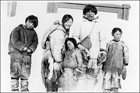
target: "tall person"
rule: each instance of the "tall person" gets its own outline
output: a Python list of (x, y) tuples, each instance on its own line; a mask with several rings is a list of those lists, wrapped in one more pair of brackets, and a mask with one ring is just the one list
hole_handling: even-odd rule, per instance
[(63, 59), (63, 49), (65, 40), (69, 35), (69, 30), (71, 26), (73, 23), (73, 17), (71, 15), (67, 14), (65, 14), (62, 19), (62, 24), (57, 24), (57, 23), (56, 21), (56, 25), (52, 26), (51, 29), (49, 27), (49, 31), (48, 30), (46, 31), (49, 32), (49, 33), (46, 33), (45, 33), (42, 40), (42, 44), (41, 44), (43, 49), (45, 49), (44, 58), (43, 56), (42, 65), (42, 75), (43, 81), (47, 90), (47, 91), (54, 92), (58, 91), (58, 81), (61, 74), (61, 66)]
[(95, 82), (92, 83), (96, 84), (96, 78), (99, 73), (99, 66), (97, 66), (97, 62), (100, 51), (101, 49), (102, 51), (103, 56), (106, 56), (105, 47), (106, 44), (105, 43), (103, 33), (100, 29), (101, 28), (97, 19), (99, 18), (97, 16), (96, 18), (97, 12), (97, 10), (95, 6), (91, 5), (86, 5), (83, 10), (83, 19), (80, 23), (76, 25), (73, 31), (72, 37), (75, 38), (78, 43), (78, 47), (82, 50), (85, 50), (89, 55), (88, 59), (89, 61), (87, 63), (87, 76), (90, 78), (95, 79)]

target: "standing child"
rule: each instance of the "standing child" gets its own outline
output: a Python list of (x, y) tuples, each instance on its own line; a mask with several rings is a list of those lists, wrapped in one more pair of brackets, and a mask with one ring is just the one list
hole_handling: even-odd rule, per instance
[(128, 63), (128, 57), (129, 59), (128, 52), (128, 48), (123, 41), (120, 40), (122, 35), (122, 30), (119, 28), (114, 28), (112, 31), (112, 36), (115, 38), (108, 43), (107, 44), (107, 57), (106, 61), (103, 66), (103, 71), (105, 72), (104, 76), (103, 85), (104, 92), (110, 92), (108, 91), (118, 92), (118, 89), (121, 88), (120, 79), (120, 75), (121, 77), (123, 73), (122, 73), (126, 65), (127, 67)]
[[(71, 92), (69, 91), (74, 91), (75, 87), (76, 89), (77, 81), (76, 74), (77, 72), (77, 74), (80, 73), (78, 74), (82, 73), (82, 63), (83, 65), (82, 56), (80, 51), (77, 47), (77, 44), (75, 39), (73, 38), (67, 38), (65, 42), (65, 47), (66, 51), (64, 56), (64, 60), (62, 64), (62, 68), (64, 69), (64, 73), (62, 75), (60, 79), (60, 88), (61, 86), (63, 90), (69, 92), (67, 91)], [(75, 74), (74, 72), (75, 72), (76, 72)]]
[(10, 36), (9, 43), (9, 54), (11, 58), (10, 57), (11, 62), (10, 66), (11, 82), (11, 91), (19, 91), (19, 79), (21, 79), (20, 85), (21, 92), (25, 91), (29, 91), (28, 88), (28, 79), (30, 74), (31, 64), (31, 57), (32, 53), (36, 50), (38, 43), (38, 37), (36, 31), (33, 29), (36, 28), (38, 25), (38, 18), (32, 14), (25, 19), (25, 25), (21, 24), (15, 28), (14, 29), (11, 34)]

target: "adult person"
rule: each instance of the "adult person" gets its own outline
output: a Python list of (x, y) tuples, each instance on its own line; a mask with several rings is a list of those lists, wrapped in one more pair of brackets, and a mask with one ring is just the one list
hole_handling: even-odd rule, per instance
[(50, 33), (45, 33), (42, 40), (42, 44), (41, 44), (43, 49), (45, 49), (44, 57), (42, 61), (42, 74), (44, 81), (44, 83), (47, 89), (47, 91), (54, 92), (58, 91), (58, 80), (60, 76), (61, 72), (61, 65), (63, 60), (63, 56), (62, 52), (64, 45), (65, 40), (68, 36), (69, 34), (69, 30), (71, 26), (73, 23), (73, 17), (71, 15), (67, 14), (65, 14), (62, 19), (62, 24), (57, 24), (57, 23), (56, 21), (56, 25), (52, 26), (50, 30), (52, 31), (47, 31)]
[[(105, 47), (106, 44), (105, 43), (103, 33), (100, 29), (101, 28), (98, 21), (98, 17), (96, 16), (97, 14), (97, 10), (95, 6), (93, 5), (86, 5), (83, 10), (83, 18), (82, 22), (78, 23), (75, 27), (72, 34), (72, 37), (75, 38), (78, 43), (79, 43), (78, 46), (81, 50), (85, 50), (89, 55), (89, 60), (87, 64), (87, 76), (92, 79), (93, 77), (95, 80), (94, 84), (95, 83), (96, 85), (96, 78), (99, 73), (99, 66), (97, 66), (97, 61), (99, 60), (97, 60), (100, 53), (100, 49), (102, 51), (102, 55), (105, 56), (106, 56)], [(82, 43), (84, 42), (85, 44)]]

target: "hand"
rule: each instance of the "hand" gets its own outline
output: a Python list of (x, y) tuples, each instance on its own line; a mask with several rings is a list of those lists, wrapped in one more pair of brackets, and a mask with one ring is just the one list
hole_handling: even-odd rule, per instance
[(46, 44), (42, 44), (41, 43), (42, 49), (46, 49)]
[(84, 72), (77, 68), (76, 67), (75, 71), (82, 73)]
[(97, 65), (99, 66), (103, 64), (102, 63), (106, 61), (106, 58), (107, 54), (103, 52), (101, 52), (98, 57), (98, 61)]
[(29, 48), (25, 47), (24, 46), (23, 51), (25, 51)]
[(106, 52), (101, 52), (101, 57), (102, 55), (105, 59), (107, 55), (107, 53)]
[(54, 70), (59, 71), (61, 70), (61, 63), (59, 63), (55, 62), (53, 65)]
[(87, 56), (90, 56), (89, 50), (85, 48), (85, 52), (87, 53)]
[(26, 50), (28, 51), (26, 52), (31, 53), (31, 50), (29, 49)]
[(97, 67), (97, 59), (95, 59), (91, 58), (88, 63), (88, 68), (91, 68), (96, 69)]
[(50, 80), (52, 78), (53, 74), (53, 70), (52, 69), (48, 75), (48, 79)]
[(60, 25), (60, 24), (59, 20), (57, 20), (52, 24), (56, 25)]
[(128, 66), (128, 63), (123, 64), (126, 66)]

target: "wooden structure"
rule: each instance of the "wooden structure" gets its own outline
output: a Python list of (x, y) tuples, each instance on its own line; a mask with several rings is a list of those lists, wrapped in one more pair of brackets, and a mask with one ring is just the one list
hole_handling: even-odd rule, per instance
[[(119, 19), (128, 20), (129, 14), (130, 5), (128, 4), (117, 5), (115, 4), (95, 4), (89, 3), (91, 4), (97, 7), (97, 9), (100, 13), (100, 11), (103, 12), (117, 13), (117, 16)], [(87, 3), (85, 4), (86, 3), (70, 3), (56, 2), (48, 2), (47, 9), (47, 13), (57, 13), (58, 9), (58, 8), (62, 8), (77, 9), (81, 9), (82, 10), (86, 4), (89, 4)]]

